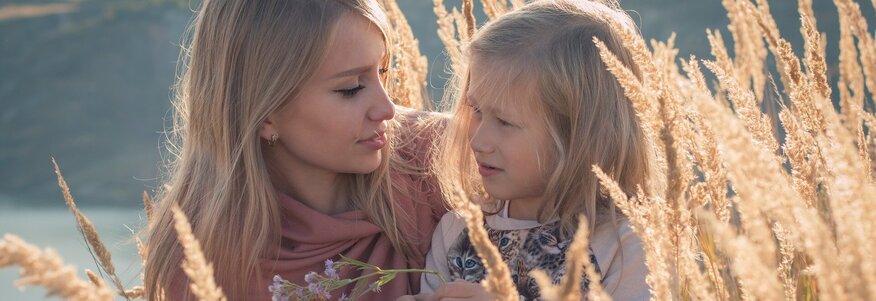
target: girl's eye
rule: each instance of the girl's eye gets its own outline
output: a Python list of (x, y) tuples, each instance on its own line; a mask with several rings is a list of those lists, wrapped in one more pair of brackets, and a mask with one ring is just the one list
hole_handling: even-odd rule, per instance
[(500, 118), (497, 118), (497, 119), (502, 126), (506, 126), (513, 127), (514, 125)]
[(339, 93), (343, 96), (346, 97), (350, 97), (354, 96), (360, 91), (366, 87), (360, 84), (356, 87), (348, 89), (343, 89), (335, 90), (333, 91)]

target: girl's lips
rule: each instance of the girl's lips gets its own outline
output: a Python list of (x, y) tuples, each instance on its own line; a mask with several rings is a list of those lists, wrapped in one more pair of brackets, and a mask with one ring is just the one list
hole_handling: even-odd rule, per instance
[(493, 167), (492, 166), (480, 163), (478, 171), (484, 177), (489, 177), (494, 175), (497, 174), (503, 170)]
[(379, 132), (374, 135), (366, 139), (357, 142), (375, 150), (378, 150), (382, 148), (386, 145), (386, 138), (384, 132)]

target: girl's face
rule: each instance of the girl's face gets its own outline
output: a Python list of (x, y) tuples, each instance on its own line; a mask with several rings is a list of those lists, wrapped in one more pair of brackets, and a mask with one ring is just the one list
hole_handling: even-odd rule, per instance
[[(465, 99), (473, 111), (470, 128), (470, 146), (476, 159), (486, 192), (496, 199), (503, 200), (528, 200), (539, 204), (547, 182), (547, 164), (551, 159), (550, 145), (552, 144), (546, 127), (533, 103), (534, 99), (531, 89), (512, 84), (509, 79), (497, 84), (482, 84), (489, 82), (501, 81), (507, 77), (508, 72), (498, 71), (474, 56), (470, 70), (470, 84)], [(501, 87), (519, 91), (495, 91), (495, 89), (506, 89)], [(517, 99), (495, 99), (500, 97)]]
[[(377, 169), (382, 159), (381, 149), (387, 146), (388, 142), (384, 133), (387, 127), (385, 121), (394, 118), (394, 108), (383, 87), (380, 74), (385, 53), (384, 41), (379, 29), (365, 18), (354, 14), (347, 14), (338, 21), (324, 61), (294, 99), (268, 116), (261, 129), (260, 136), (269, 141), (274, 133), (279, 136), (274, 146), (266, 146), (270, 157), (282, 170), (303, 172), (356, 173), (370, 173)], [(295, 49), (289, 49), (288, 55), (296, 55)]]

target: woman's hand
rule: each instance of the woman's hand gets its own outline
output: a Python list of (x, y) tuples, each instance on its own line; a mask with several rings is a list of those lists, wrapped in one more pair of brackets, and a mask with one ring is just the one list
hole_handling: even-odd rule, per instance
[(444, 285), (435, 290), (434, 294), (424, 300), (431, 301), (493, 301), (497, 300), (496, 296), (491, 293), (487, 292), (485, 288), (481, 285), (476, 283), (471, 283), (463, 281), (454, 281)]

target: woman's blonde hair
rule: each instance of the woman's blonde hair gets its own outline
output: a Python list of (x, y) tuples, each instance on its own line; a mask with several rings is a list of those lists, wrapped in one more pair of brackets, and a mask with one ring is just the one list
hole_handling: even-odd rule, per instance
[(479, 104), (488, 101), (505, 108), (527, 108), (527, 114), (540, 114), (552, 143), (547, 168), (546, 190), (543, 195), (545, 204), (538, 214), (540, 223), (559, 218), (563, 235), (571, 236), (577, 227), (578, 215), (585, 214), (593, 230), (598, 218), (608, 217), (615, 224), (615, 210), (612, 201), (600, 193), (598, 180), (591, 170), (591, 166), (596, 164), (616, 179), (626, 193), (634, 194), (638, 185), (645, 189), (650, 162), (647, 144), (631, 103), (624, 95), (622, 87), (606, 69), (593, 42), (594, 36), (604, 41), (608, 48), (640, 78), (640, 73), (611, 22), (619, 22), (628, 27), (636, 28), (626, 13), (600, 3), (582, 0), (548, 0), (533, 2), (488, 23), (474, 35), (467, 49), (469, 60), (489, 66), (489, 73), (481, 83), (470, 82), (469, 70), (456, 77), (458, 89), (448, 97), (453, 116), (435, 159), (434, 167), (447, 200), (453, 200), (453, 194), (463, 190), (473, 199), (485, 200), (485, 204), (496, 204), (484, 192), (469, 145), (473, 110), (465, 101), (469, 88), (476, 86), (478, 91), (487, 91), (490, 97), (478, 98)]
[[(187, 48), (181, 55), (181, 74), (175, 88), (173, 127), (168, 138), (170, 157), (167, 170), (169, 178), (158, 193), (156, 213), (149, 226), (147, 248), (149, 256), (145, 269), (145, 287), (150, 300), (158, 299), (161, 289), (168, 289), (179, 275), (182, 252), (172, 225), (171, 204), (177, 204), (189, 218), (208, 260), (214, 264), (218, 283), (231, 299), (243, 299), (253, 279), (262, 279), (258, 260), (274, 258), (279, 242), (282, 217), (274, 188), (268, 174), (262, 151), (263, 144), (257, 132), (267, 116), (295, 97), (323, 60), (338, 20), (345, 14), (361, 15), (371, 21), (382, 32), (385, 44), (390, 45), (388, 19), (374, 0), (254, 0), (248, 1), (204, 0), (192, 24)], [(382, 163), (372, 174), (348, 175), (348, 188), (354, 206), (366, 212), (370, 220), (382, 228), (392, 244), (410, 258), (414, 254), (411, 242), (405, 241), (395, 223), (409, 219), (394, 210), (389, 171), (395, 160), (391, 159), (392, 147), (383, 148)]]

